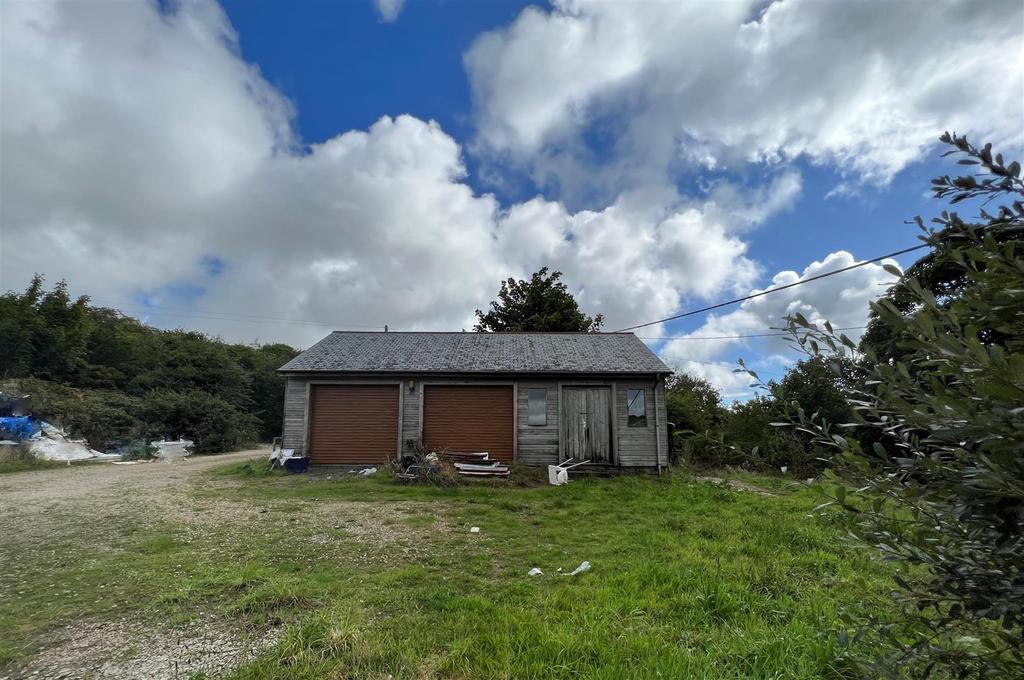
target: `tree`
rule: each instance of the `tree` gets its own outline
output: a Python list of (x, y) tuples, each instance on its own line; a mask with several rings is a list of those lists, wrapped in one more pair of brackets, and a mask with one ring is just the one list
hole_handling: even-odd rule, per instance
[(667, 380), (666, 387), (666, 403), (668, 420), (674, 424), (676, 431), (689, 431), (695, 433), (703, 433), (720, 429), (725, 412), (719, 391), (705, 379), (678, 372)]
[[(945, 210), (924, 238), (932, 248), (931, 262), (943, 262), (944, 280), (956, 283), (937, 294), (908, 270), (899, 281), (898, 301), (891, 295), (871, 304), (875, 317), (894, 332), (880, 354), (871, 343), (856, 344), (827, 325), (819, 327), (798, 316), (788, 320), (794, 340), (809, 356), (858, 356), (858, 386), (850, 391), (853, 420), (835, 424), (798, 407), (790, 415), (791, 424), (814, 437), (814, 444), (835, 461), (834, 485), (824, 490), (829, 504), (849, 512), (854, 539), (876, 549), (900, 568), (897, 595), (906, 606), (902, 619), (858, 621), (857, 639), (874, 640), (880, 648), (870, 674), (890, 677), (921, 676), (1008, 678), (1024, 675), (1024, 360), (1024, 242), (1007, 236), (1024, 228), (1024, 183), (1019, 162), (1007, 164), (987, 146), (978, 150), (962, 137), (946, 135), (941, 140), (965, 157), (959, 162), (982, 171), (977, 175), (932, 180), (935, 196), (954, 200), (1010, 198), (994, 215), (982, 210), (979, 223), (969, 223)], [(848, 434), (852, 428), (875, 430), (870, 448)]]
[[(154, 329), (111, 309), (91, 307), (87, 298), (71, 299), (64, 281), (45, 292), (42, 275), (35, 275), (24, 293), (0, 294), (0, 390), (32, 394), (31, 408), (36, 415), (68, 428), (75, 436), (86, 437), (94, 447), (102, 448), (153, 435), (181, 432), (200, 437), (202, 451), (241, 445), (259, 436), (265, 441), (281, 433), (284, 381), (275, 371), (298, 352), (287, 345), (254, 346), (225, 343), (196, 332)], [(206, 408), (218, 410), (214, 413), (203, 413)]]
[[(955, 244), (970, 245), (963, 240), (981, 236), (982, 232), (999, 243), (1024, 240), (1024, 227), (1013, 220), (989, 218), (985, 224), (967, 224), (956, 215), (944, 212), (939, 222), (942, 226), (934, 235), (936, 240), (947, 245), (930, 250), (908, 268), (904, 278), (887, 290), (886, 299), (902, 313), (911, 313), (918, 303), (918, 295), (907, 286), (912, 280), (938, 300), (951, 300), (961, 295), (970, 281), (957, 258)], [(948, 198), (953, 205), (972, 199), (991, 200), (1001, 195), (1013, 198), (1018, 186), (1013, 180), (1020, 171), (1020, 164), (1015, 162), (1003, 166), (1001, 154), (993, 158), (990, 144), (978, 150), (966, 138), (946, 133), (939, 140), (953, 148), (942, 155), (961, 154), (969, 156), (958, 161), (963, 165), (982, 165), (992, 176), (979, 182), (975, 176), (969, 175), (953, 178), (946, 174), (931, 181), (936, 198)], [(895, 327), (887, 322), (885, 316), (872, 311), (867, 329), (861, 340), (862, 347), (871, 348), (876, 357), (887, 360), (901, 356), (900, 343), (904, 340)], [(923, 231), (928, 232), (922, 219), (918, 217), (914, 220)], [(980, 329), (983, 337), (988, 330)]]
[(548, 273), (549, 269), (545, 267), (533, 274), (529, 281), (510, 279), (502, 282), (497, 301), (492, 302), (487, 313), (476, 309), (477, 323), (473, 329), (477, 332), (598, 332), (603, 324), (602, 314), (591, 317), (583, 313), (565, 284), (560, 281), (562, 273), (558, 271)]
[(813, 356), (798, 362), (788, 370), (781, 380), (771, 386), (771, 391), (777, 400), (797, 405), (805, 411), (831, 422), (846, 422), (852, 417), (852, 409), (847, 400), (847, 395), (855, 384), (854, 374), (856, 369), (854, 362), (848, 357), (838, 356)]

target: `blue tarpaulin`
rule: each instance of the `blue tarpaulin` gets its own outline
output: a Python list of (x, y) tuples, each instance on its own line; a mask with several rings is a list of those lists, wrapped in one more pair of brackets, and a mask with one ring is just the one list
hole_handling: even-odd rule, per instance
[(30, 416), (12, 416), (10, 417), (0, 417), (0, 439), (12, 439), (18, 441), (27, 439), (40, 430), (39, 422)]

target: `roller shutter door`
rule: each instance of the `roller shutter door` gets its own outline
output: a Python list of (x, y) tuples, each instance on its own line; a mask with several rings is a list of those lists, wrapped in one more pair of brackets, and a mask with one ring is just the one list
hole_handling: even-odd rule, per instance
[(513, 440), (514, 414), (513, 391), (511, 386), (450, 386), (428, 385), (424, 389), (423, 424), (423, 441), (427, 451), (449, 450), (463, 452), (489, 452), (490, 458), (510, 463), (513, 458)]
[(311, 387), (309, 452), (312, 464), (383, 464), (396, 455), (398, 444), (399, 391), (396, 385), (315, 385)]

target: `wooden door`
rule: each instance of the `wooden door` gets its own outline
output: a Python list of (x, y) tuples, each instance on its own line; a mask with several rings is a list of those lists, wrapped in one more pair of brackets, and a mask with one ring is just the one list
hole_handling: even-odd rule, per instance
[(596, 464), (612, 464), (611, 433), (612, 402), (610, 387), (564, 387), (562, 394), (562, 411), (563, 459), (586, 460)]

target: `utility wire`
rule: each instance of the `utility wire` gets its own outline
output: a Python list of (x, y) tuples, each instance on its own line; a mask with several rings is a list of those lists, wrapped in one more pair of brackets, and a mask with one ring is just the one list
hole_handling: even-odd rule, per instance
[(90, 298), (90, 301), (103, 304), (116, 305), (120, 311), (130, 310), (147, 314), (216, 320), (233, 321), (273, 322), (291, 325), (311, 325), (336, 328), (359, 329), (378, 329), (383, 328), (383, 324), (375, 326), (361, 325), (340, 325), (315, 321), (268, 317), (215, 310), (206, 310), (158, 305), (141, 305), (137, 303), (128, 303), (98, 298)]
[[(714, 340), (735, 339), (775, 337), (787, 336), (791, 334), (787, 332), (775, 332), (771, 333), (749, 334), (725, 336), (636, 336), (640, 339), (649, 340)], [(860, 330), (868, 327), (866, 326), (856, 326), (852, 327), (833, 328), (838, 331), (853, 330)]]
[(742, 297), (702, 308), (693, 310), (661, 319), (627, 327), (612, 332), (624, 332), (686, 317), (702, 313), (742, 302), (801, 285), (858, 268), (886, 259), (928, 247), (930, 244), (924, 243), (913, 247), (907, 248), (870, 259), (836, 270), (818, 275)]

